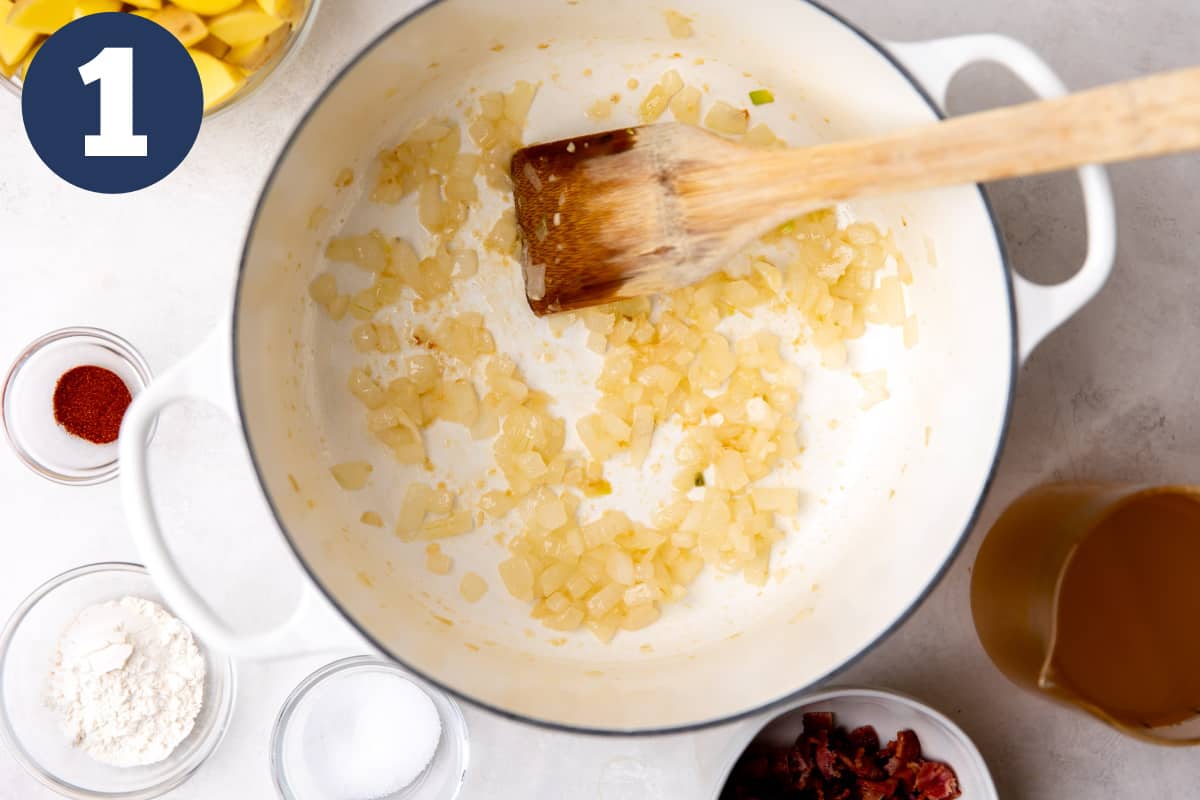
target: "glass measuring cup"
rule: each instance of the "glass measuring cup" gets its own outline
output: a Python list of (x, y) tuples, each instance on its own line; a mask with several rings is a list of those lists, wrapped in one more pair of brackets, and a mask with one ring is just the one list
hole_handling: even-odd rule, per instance
[(1200, 486), (1141, 487), (1101, 483), (1058, 483), (1037, 487), (1016, 500), (994, 524), (981, 547), (974, 566), (971, 590), (972, 611), (979, 639), (995, 665), (1015, 684), (1087, 711), (1122, 732), (1155, 744), (1200, 745), (1200, 586)]

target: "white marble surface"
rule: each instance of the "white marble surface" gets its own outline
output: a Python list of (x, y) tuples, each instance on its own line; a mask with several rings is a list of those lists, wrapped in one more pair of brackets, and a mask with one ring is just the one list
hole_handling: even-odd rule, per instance
[[(1191, 478), (1200, 446), (1199, 374), (1190, 355), (1200, 333), (1199, 227), (1195, 223), (1194, 187), (1200, 184), (1200, 159), (1183, 157), (1113, 170), (1120, 222), (1120, 254), (1115, 274), (1100, 297), (1039, 349), (1022, 371), (1009, 443), (979, 526), (948, 576), (904, 627), (841, 678), (904, 689), (943, 709), (978, 741), (1005, 798), (1195, 797), (1200, 768), (1195, 752), (1152, 748), (1120, 737), (1093, 721), (1014, 690), (987, 661), (974, 636), (967, 601), (969, 570), (982, 531), (1023, 488), (1052, 477), (1177, 481)], [(26, 142), (15, 103), (0, 97), (0, 361), (7, 362), (33, 337), (62, 325), (91, 324), (112, 329), (134, 341), (159, 371), (195, 347), (229, 301), (240, 242), (258, 187), (283, 139), (316, 91), (352, 53), (412, 4), (410, 0), (326, 0), (313, 36), (285, 74), (235, 112), (206, 125), (188, 163), (157, 187), (129, 197), (98, 197), (67, 187), (45, 171)], [(987, 31), (1009, 33), (1035, 46), (1074, 88), (1184, 64), (1195, 58), (1200, 5), (1172, 0), (982, 0), (966, 4), (957, 0), (828, 0), (828, 5), (880, 36), (902, 39)], [(475, 744), (465, 798), (704, 798), (712, 792), (713, 760), (733, 734), (729, 729), (655, 740), (575, 738), (512, 724), (466, 708)], [(242, 510), (251, 506), (229, 423), (199, 405), (169, 411), (154, 446), (161, 494), (186, 557), (225, 604), (248, 587), (286, 585), (288, 574), (260, 575), (240, 566), (272, 561), (254, 558), (280, 543), (268, 523), (248, 527)], [(65, 569), (94, 560), (137, 559), (124, 530), (116, 484), (70, 490), (38, 479), (0, 447), (0, 543), (0, 614), (6, 614), (35, 584)], [(266, 756), (270, 726), (279, 703), (301, 677), (326, 659), (316, 656), (295, 662), (242, 666), (238, 714), (223, 748), (173, 799), (200, 800), (272, 797)], [(1061, 279), (1082, 251), (1077, 190), (1067, 181), (1055, 178), (997, 187), (993, 194), (1015, 262), (1033, 278)], [(975, 68), (955, 82), (951, 107), (961, 112), (1025, 96), (999, 69)], [(36, 800), (53, 797), (0, 754), (0, 800)]]

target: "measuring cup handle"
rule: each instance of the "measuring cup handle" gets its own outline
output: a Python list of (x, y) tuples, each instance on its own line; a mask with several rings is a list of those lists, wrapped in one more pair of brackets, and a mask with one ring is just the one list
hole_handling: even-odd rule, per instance
[[(1092, 165), (1077, 170), (1084, 200), (1087, 235), (1087, 253), (1082, 266), (1072, 277), (1058, 284), (1047, 286), (1036, 284), (1014, 273), (1013, 278), (1017, 316), (1019, 355), (1022, 363), (1040, 342), (1094, 297), (1112, 272), (1116, 253), (1116, 220), (1111, 188), (1105, 169)], [(1068, 91), (1062, 81), (1039, 55), (1021, 42), (1001, 35), (982, 34), (915, 42), (888, 42), (885, 46), (925, 89), (940, 108), (945, 109), (947, 89), (952, 78), (967, 65), (980, 62), (992, 62), (1005, 66), (1041, 98), (1061, 96)]]
[(147, 569), (169, 605), (208, 645), (232, 655), (254, 658), (276, 657), (304, 652), (305, 648), (297, 645), (300, 623), (313, 611), (314, 591), (306, 580), (296, 606), (285, 622), (272, 630), (250, 634), (236, 631), (217, 615), (185, 576), (169, 550), (153, 502), (149, 478), (147, 436), (157, 417), (166, 406), (184, 399), (202, 399), (219, 408), (236, 421), (238, 414), (231, 373), (232, 351), (228, 324), (218, 326), (195, 352), (166, 372), (138, 396), (125, 415), (119, 439), (119, 457), (123, 502), (134, 542)]

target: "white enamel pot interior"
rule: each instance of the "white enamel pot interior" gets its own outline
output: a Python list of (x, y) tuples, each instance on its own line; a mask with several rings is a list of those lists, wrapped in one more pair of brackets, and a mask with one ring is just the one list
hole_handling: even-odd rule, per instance
[[(332, 323), (306, 299), (307, 283), (324, 268), (323, 244), (338, 230), (417, 236), (413, 212), (368, 202), (375, 154), (431, 114), (461, 115), (454, 102), (523, 79), (542, 82), (525, 133), (526, 142), (633, 123), (636, 105), (664, 71), (677, 68), (689, 84), (709, 84), (707, 103), (719, 97), (743, 105), (749, 89), (771, 87), (778, 101), (753, 112), (793, 145), (872, 134), (936, 120), (947, 80), (964, 64), (987, 57), (1007, 63), (1043, 94), (1062, 90), (1044, 63), (1013, 41), (987, 36), (883, 47), (816, 5), (798, 0), (685, 0), (668, 4), (695, 19), (692, 39), (671, 39), (658, 2), (532, 0), (506, 5), (484, 0), (446, 0), (417, 9), (363, 52), (319, 99), (287, 145), (261, 198), (246, 245), (232, 325), (218, 331), (200, 353), (158, 381), (129, 414), (121, 455), (127, 504), (141, 553), (175, 609), (216, 645), (254, 656), (280, 648), (281, 636), (242, 636), (212, 614), (165, 549), (150, 502), (139, 429), (173, 399), (201, 393), (239, 415), (265, 493), (287, 537), (317, 586), (382, 651), (460, 697), (521, 720), (598, 732), (671, 731), (718, 723), (766, 709), (838, 671), (896, 626), (940, 577), (968, 531), (991, 478), (1004, 436), (1019, 358), (1095, 293), (1112, 265), (1112, 209), (1102, 172), (1083, 174), (1092, 247), (1087, 264), (1066, 285), (1036, 288), (1010, 275), (984, 195), (974, 186), (853, 204), (846, 212), (893, 230), (915, 274), (908, 303), (920, 322), (920, 344), (906, 350), (897, 329), (875, 329), (851, 347), (852, 368), (833, 373), (802, 347), (795, 355), (808, 373), (801, 410), (806, 449), (797, 470), (779, 482), (802, 487), (802, 510), (772, 560), (773, 578), (764, 589), (707, 574), (658, 623), (601, 646), (586, 632), (565, 636), (543, 629), (505, 592), (495, 570), (505, 551), (492, 537), (517, 523), (489, 524), (442, 547), (456, 559), (455, 578), (434, 577), (424, 569), (423, 547), (357, 522), (366, 509), (393, 521), (405, 484), (419, 475), (395, 465), (366, 432), (362, 409), (344, 387), (354, 356), (346, 323)], [(487, 264), (459, 290), (462, 308), (484, 309), (500, 349), (516, 357), (532, 385), (552, 393), (569, 425), (590, 407), (599, 359), (570, 336), (556, 341), (524, 305), (516, 264)], [(428, 437), (434, 462), (462, 476), (484, 475), (491, 453), (447, 427)], [(647, 520), (665, 482), (613, 465), (614, 503)], [(888, 369), (890, 399), (863, 413), (853, 370)], [(329, 475), (331, 464), (366, 458), (376, 469), (366, 490), (344, 493)], [(470, 568), (492, 587), (482, 602), (470, 605), (457, 594), (458, 577)], [(615, 92), (623, 96), (612, 119), (599, 123), (584, 116), (588, 105)], [(352, 186), (335, 192), (332, 178), (348, 166), (358, 176)], [(366, 283), (366, 275), (337, 267), (339, 281)], [(535, 357), (547, 344), (562, 351), (552, 363)], [(485, 233), (499, 208), (483, 209)]]

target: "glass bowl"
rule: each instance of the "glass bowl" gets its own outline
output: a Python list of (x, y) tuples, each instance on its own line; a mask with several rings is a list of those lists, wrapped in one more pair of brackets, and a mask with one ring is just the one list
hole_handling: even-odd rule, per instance
[(5, 378), (2, 392), (3, 426), (6, 436), (20, 460), (36, 473), (55, 482), (72, 485), (92, 485), (110, 480), (118, 474), (117, 443), (96, 444), (71, 436), (55, 422), (52, 400), (57, 379), (70, 368), (83, 365), (98, 365), (121, 376), (134, 398), (152, 381), (152, 373), (146, 361), (129, 342), (113, 333), (98, 328), (76, 327), (57, 330), (38, 338), (19, 354)]
[(188, 737), (164, 761), (144, 767), (118, 768), (97, 762), (70, 743), (60, 726), (58, 715), (45, 704), (48, 676), (60, 635), (84, 607), (133, 594), (165, 605), (143, 566), (123, 563), (101, 563), (75, 568), (44, 583), (19, 605), (0, 634), (0, 740), (29, 774), (61, 795), (80, 800), (148, 800), (162, 795), (183, 783), (211, 756), (223, 738), (232, 714), (237, 685), (233, 662), (201, 647), (207, 667), (203, 706)]
[(432, 700), (441, 721), (441, 737), (430, 763), (413, 782), (396, 792), (378, 799), (385, 800), (454, 800), (462, 788), (469, 759), (469, 734), (462, 712), (451, 698), (393, 662), (369, 656), (356, 656), (329, 663), (303, 680), (286, 700), (276, 721), (272, 735), (271, 768), (275, 785), (284, 800), (323, 800), (309, 775), (304, 733), (313, 700), (330, 692), (336, 693), (349, 681), (366, 673), (382, 673), (416, 685)]
[[(205, 118), (215, 117), (235, 105), (241, 100), (251, 95), (267, 81), (270, 75), (290, 59), (310, 33), (312, 22), (317, 13), (320, 0), (295, 0), (297, 5), (303, 4), (305, 10), (292, 15), (290, 22), (293, 27), (292, 34), (277, 53), (263, 66), (249, 75), (239, 90), (227, 99), (204, 112)], [(0, 72), (0, 85), (19, 98), (21, 94), (21, 83), (14, 71), (13, 76), (5, 78)]]

